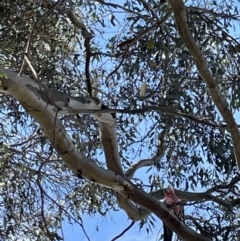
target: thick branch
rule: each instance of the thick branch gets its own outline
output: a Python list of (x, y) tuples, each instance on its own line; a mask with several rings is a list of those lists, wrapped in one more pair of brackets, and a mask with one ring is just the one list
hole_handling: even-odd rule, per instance
[[(197, 192), (191, 193), (193, 192), (187, 192), (175, 189), (174, 191), (181, 201), (200, 201), (198, 202), (205, 201), (212, 201), (219, 204), (228, 209), (232, 209), (233, 206), (231, 202), (221, 199), (213, 195), (208, 191), (200, 193), (195, 193)], [(164, 197), (164, 190), (162, 189), (160, 190), (154, 191), (150, 193), (152, 196), (158, 199), (163, 199)]]
[(226, 122), (227, 126), (232, 138), (235, 155), (239, 168), (240, 166), (240, 135), (238, 127), (232, 114), (226, 102), (223, 98), (219, 90), (216, 82), (214, 78), (207, 65), (207, 62), (199, 48), (196, 44), (188, 28), (186, 20), (186, 12), (184, 4), (182, 0), (168, 0), (173, 9), (176, 25), (180, 35), (188, 50), (193, 57), (199, 72), (201, 76), (206, 83), (208, 87), (210, 93), (216, 106)]
[[(113, 114), (108, 113), (104, 114), (95, 115), (98, 120), (100, 136), (100, 139), (103, 146), (107, 165), (108, 169), (119, 175), (123, 177), (124, 175), (119, 155), (118, 145), (115, 126), (115, 117), (111, 115)], [(150, 214), (150, 212), (144, 208), (138, 208), (128, 199), (124, 196), (118, 193), (116, 193), (117, 200), (120, 208), (122, 208), (126, 212), (130, 219), (131, 219), (135, 221), (141, 220), (148, 217)]]
[[(163, 204), (153, 197), (135, 186), (122, 176), (116, 174), (109, 170), (106, 170), (100, 167), (92, 160), (80, 153), (72, 142), (69, 136), (59, 120), (56, 117), (57, 110), (56, 107), (48, 103), (43, 97), (41, 92), (38, 88), (38, 84), (29, 78), (25, 77), (19, 78), (16, 73), (4, 69), (0, 67), (0, 92), (8, 94), (12, 96), (18, 100), (29, 114), (39, 123), (45, 132), (46, 136), (50, 139), (58, 153), (65, 163), (67, 167), (71, 169), (79, 178), (85, 177), (103, 186), (110, 188), (119, 193), (119, 197), (125, 198), (126, 206), (128, 208), (132, 208), (132, 213), (137, 212), (137, 209), (131, 201), (133, 201), (137, 204), (156, 214), (164, 223), (186, 241), (208, 241), (210, 240), (198, 234), (179, 221), (178, 218), (169, 212)], [(138, 215), (144, 217), (140, 212)], [(6, 73), (6, 76), (1, 75)]]
[[(176, 118), (184, 118), (194, 122), (213, 127), (226, 127), (226, 125), (224, 124), (220, 124), (207, 120), (210, 118), (208, 117), (195, 117), (189, 114), (185, 113), (183, 113), (169, 109), (169, 108), (157, 106), (148, 106), (141, 109), (132, 109), (134, 110), (126, 109), (104, 109), (94, 112), (94, 113), (127, 113), (131, 114), (144, 113), (151, 111), (155, 111), (161, 113), (167, 114), (168, 115), (173, 116)], [(88, 112), (84, 112), (87, 113), (93, 113), (93, 112), (89, 110)]]
[(81, 113), (90, 109), (93, 110), (101, 110), (102, 108), (102, 104), (100, 100), (94, 97), (73, 97), (65, 93), (55, 90), (47, 89), (49, 90), (45, 90), (44, 94), (48, 96), (49, 101), (53, 103), (58, 107), (59, 107), (59, 113), (62, 114), (76, 114)]
[(92, 160), (86, 157), (80, 153), (72, 142), (69, 136), (59, 120), (54, 117), (56, 117), (57, 109), (53, 106), (47, 103), (43, 99), (39, 90), (39, 85), (29, 78), (27, 77), (18, 77), (16, 73), (12, 71), (6, 70), (0, 67), (0, 73), (4, 73), (8, 77), (0, 77), (0, 92), (8, 94), (12, 96), (18, 100), (29, 114), (37, 121), (40, 123), (46, 135), (52, 142), (59, 155), (61, 156), (67, 166), (78, 176), (83, 176), (91, 180), (95, 181), (104, 185), (104, 186), (111, 187), (112, 185), (116, 187), (115, 178), (115, 174), (112, 172), (101, 168)]
[(169, 128), (167, 127), (165, 127), (161, 132), (158, 137), (158, 142), (157, 151), (155, 155), (150, 159), (144, 159), (137, 162), (131, 165), (127, 171), (126, 170), (125, 176), (129, 179), (131, 179), (137, 170), (143, 167), (151, 166), (155, 164), (164, 156), (166, 148), (165, 144), (165, 140), (166, 136), (169, 132)]
[[(72, 143), (70, 138), (59, 120), (55, 118), (57, 112), (64, 113), (73, 113), (77, 110), (90, 108), (92, 110), (102, 108), (102, 104), (98, 99), (94, 98), (71, 97), (64, 93), (53, 90), (48, 90), (43, 93), (38, 88), (38, 84), (26, 77), (18, 78), (16, 73), (0, 68), (0, 73), (6, 73), (7, 78), (1, 77), (2, 91), (18, 99), (28, 113), (40, 123), (46, 134), (53, 143), (60, 156), (66, 161), (66, 165), (78, 176), (83, 176), (102, 185), (112, 188), (115, 190), (119, 191), (114, 182), (115, 175), (112, 173), (105, 176), (111, 179), (106, 182), (103, 179), (107, 171), (97, 166), (96, 163), (90, 160), (77, 151), (76, 147)], [(100, 134), (106, 157), (108, 168), (116, 174), (123, 176), (123, 173), (119, 158), (118, 147), (115, 130), (115, 120), (110, 113), (97, 115), (96, 116), (99, 122)], [(128, 199), (117, 192), (116, 196), (117, 196), (119, 207), (126, 211), (129, 217), (133, 220), (141, 220), (150, 215), (150, 212), (145, 209), (139, 209)], [(53, 106), (47, 101), (51, 101), (54, 105)], [(56, 109), (56, 106), (61, 109)], [(120, 188), (121, 190), (125, 188)]]
[(143, 159), (131, 165), (125, 173), (125, 176), (129, 179), (131, 179), (134, 175), (137, 170), (143, 167), (153, 166), (154, 164), (154, 160), (153, 158), (151, 159)]

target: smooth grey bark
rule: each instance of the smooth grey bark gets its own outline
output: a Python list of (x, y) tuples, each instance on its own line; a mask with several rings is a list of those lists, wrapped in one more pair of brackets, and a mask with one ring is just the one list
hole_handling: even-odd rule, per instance
[(221, 93), (218, 86), (217, 81), (213, 76), (209, 68), (208, 69), (208, 64), (206, 59), (200, 49), (197, 45), (188, 27), (186, 16), (186, 8), (182, 0), (167, 0), (172, 8), (174, 14), (176, 27), (182, 40), (186, 46), (187, 50), (189, 51), (193, 58), (195, 62), (200, 75), (205, 82), (214, 103), (221, 114), (227, 125), (227, 129), (231, 135), (232, 138), (235, 157), (239, 168), (240, 168), (240, 132), (237, 124), (234, 118), (233, 114), (228, 105), (228, 104)]
[[(184, 224), (166, 208), (164, 204), (159, 201), (133, 184), (125, 178), (119, 159), (116, 135), (115, 130), (115, 120), (111, 114), (97, 114), (96, 117), (98, 119), (101, 138), (104, 148), (107, 164), (112, 170), (107, 170), (100, 167), (92, 160), (86, 157), (77, 150), (63, 126), (57, 117), (57, 113), (71, 113), (67, 111), (71, 109), (75, 112), (79, 107), (79, 112), (91, 107), (92, 111), (100, 108), (101, 102), (95, 98), (86, 98), (86, 101), (79, 100), (74, 97), (68, 96), (68, 99), (64, 94), (61, 101), (61, 96), (55, 93), (54, 97), (50, 94), (48, 97), (49, 90), (44, 91), (39, 89), (38, 84), (28, 77), (23, 77), (19, 78), (15, 72), (9, 70), (5, 70), (0, 66), (0, 92), (10, 95), (18, 100), (27, 112), (40, 124), (49, 140), (53, 143), (54, 147), (67, 166), (79, 177), (84, 177), (100, 185), (113, 189), (116, 193), (119, 204), (133, 220), (139, 220), (146, 217), (151, 213), (155, 214), (170, 228), (180, 237), (184, 240), (189, 241), (209, 241), (209, 239), (195, 232)], [(144, 208), (138, 209), (133, 202)], [(50, 100), (50, 95), (54, 100)]]

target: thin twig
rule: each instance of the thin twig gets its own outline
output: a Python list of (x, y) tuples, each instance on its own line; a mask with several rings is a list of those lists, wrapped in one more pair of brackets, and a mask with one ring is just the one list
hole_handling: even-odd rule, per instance
[[(38, 75), (36, 71), (32, 65), (30, 61), (27, 56), (26, 54), (24, 57), (22, 68), (24, 65), (24, 63), (25, 59), (30, 68), (35, 78), (39, 81)], [(39, 84), (39, 87), (41, 91), (41, 84)], [(22, 74), (21, 73), (20, 71), (18, 75)]]
[(119, 8), (125, 11), (126, 12), (137, 15), (139, 17), (142, 19), (144, 19), (148, 21), (149, 21), (149, 17), (148, 19), (147, 17), (143, 15), (138, 12), (136, 12), (130, 9), (124, 7), (118, 4), (114, 3), (106, 2), (102, 0), (95, 0), (95, 2), (97, 2), (103, 5), (110, 6), (114, 8)]
[(120, 62), (116, 68), (108, 75), (105, 81), (107, 84), (108, 79), (120, 68), (129, 50), (129, 48), (127, 48), (124, 52), (122, 56), (122, 58)]
[(134, 37), (131, 39), (129, 39), (119, 44), (118, 47), (126, 47), (126, 48), (122, 56), (122, 58), (120, 62), (116, 68), (107, 76), (106, 81), (120, 68), (125, 58), (128, 53), (131, 46), (132, 45), (136, 42), (142, 37), (152, 30), (161, 25), (171, 16), (172, 12), (172, 10), (170, 10), (162, 19), (155, 23), (151, 26), (140, 32)]
[(135, 223), (135, 221), (132, 221), (130, 225), (126, 228), (118, 235), (114, 237), (111, 241), (115, 241), (116, 240), (125, 234)]
[(51, 197), (49, 195), (43, 188), (41, 185), (39, 187), (42, 193), (46, 195), (45, 196), (49, 198), (56, 206), (58, 206), (59, 209), (63, 211), (68, 215), (70, 216), (72, 220), (78, 224), (82, 229), (88, 241), (90, 241), (90, 240), (89, 236), (88, 236), (83, 224), (79, 222), (79, 221), (75, 219), (73, 215), (72, 215), (57, 202)]
[(85, 69), (86, 83), (87, 87), (87, 91), (90, 97), (92, 97), (92, 89), (90, 73), (90, 64), (91, 52), (90, 45), (91, 37), (86, 37), (84, 43), (85, 48), (86, 50), (86, 54)]
[(41, 170), (44, 165), (49, 161), (49, 158), (46, 158), (48, 159), (43, 162), (42, 163), (38, 169), (37, 174), (37, 178), (36, 183), (39, 188), (40, 192), (41, 200), (41, 215), (44, 223), (45, 229), (46, 227), (47, 234), (50, 240), (51, 236), (51, 233), (48, 227), (44, 211), (44, 201), (43, 190), (44, 190), (42, 186), (41, 185)]
[(193, 6), (189, 6), (185, 8), (187, 9), (185, 10), (190, 10), (202, 13), (206, 13), (210, 15), (215, 18), (216, 17), (228, 18), (239, 21), (240, 20), (239, 18), (240, 16), (236, 14), (234, 15), (230, 15), (223, 12), (221, 13), (217, 13), (213, 10), (206, 9)]
[(142, 31), (140, 31), (137, 35), (132, 38), (122, 42), (118, 45), (118, 47), (129, 46), (129, 47), (139, 40), (142, 37), (148, 33), (152, 30), (156, 28), (165, 23), (170, 16), (171, 16), (172, 12), (172, 10), (169, 10), (167, 14), (161, 19), (157, 22), (156, 22), (151, 26)]
[(217, 192), (219, 188), (220, 189), (228, 189), (233, 187), (236, 183), (240, 181), (240, 175), (238, 175), (238, 176), (232, 179), (230, 183), (223, 185), (225, 184), (219, 185), (213, 185), (215, 186), (207, 190), (208, 193), (211, 193), (215, 191)]
[(30, 33), (30, 34), (27, 44), (26, 49), (24, 55), (24, 59), (18, 74), (20, 76), (24, 66), (26, 58), (29, 52), (31, 41), (32, 43), (33, 34), (35, 30), (35, 29), (40, 22), (51, 13), (54, 9), (62, 0), (58, 0), (55, 4), (40, 17), (34, 25)]

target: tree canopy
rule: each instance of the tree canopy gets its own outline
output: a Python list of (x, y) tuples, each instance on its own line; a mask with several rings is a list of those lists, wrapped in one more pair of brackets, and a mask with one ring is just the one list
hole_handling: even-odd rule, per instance
[[(59, 231), (63, 220), (73, 220), (81, 226), (83, 214), (108, 216), (109, 210), (123, 209), (130, 219), (151, 230), (157, 216), (183, 240), (238, 240), (240, 236), (239, 206), (240, 202), (240, 135), (239, 131), (240, 83), (240, 44), (239, 40), (240, 26), (239, 1), (186, 1), (178, 0), (158, 1), (154, 0), (90, 1), (6, 0), (0, 2), (0, 129), (1, 133), (0, 146), (0, 239), (5, 240), (18, 240), (19, 235), (24, 240), (63, 240)], [(160, 202), (164, 195), (164, 189), (169, 183), (173, 186), (185, 209), (184, 223), (176, 217)], [(144, 176), (135, 175), (143, 167), (148, 168)]]

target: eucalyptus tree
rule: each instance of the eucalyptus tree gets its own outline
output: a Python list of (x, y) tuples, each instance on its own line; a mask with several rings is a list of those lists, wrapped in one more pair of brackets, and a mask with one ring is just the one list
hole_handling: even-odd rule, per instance
[[(13, 1), (7, 0), (0, 3), (0, 67), (1, 117), (0, 173), (1, 210), (0, 235), (3, 240), (14, 240), (20, 236), (26, 240), (61, 240), (60, 229), (63, 220), (73, 220), (83, 228), (82, 214), (107, 216), (109, 210), (124, 209), (126, 216), (142, 227), (154, 225), (154, 214), (160, 219), (183, 240), (237, 240), (239, 233), (239, 197), (240, 138), (238, 120), (240, 102), (239, 79), (239, 1), (188, 1), (184, 3), (180, 0), (156, 1), (139, 0), (115, 2), (98, 0), (94, 1)], [(184, 222), (179, 220), (161, 201), (167, 183), (172, 184), (185, 209)], [(136, 176), (137, 170), (149, 167), (144, 177)]]

